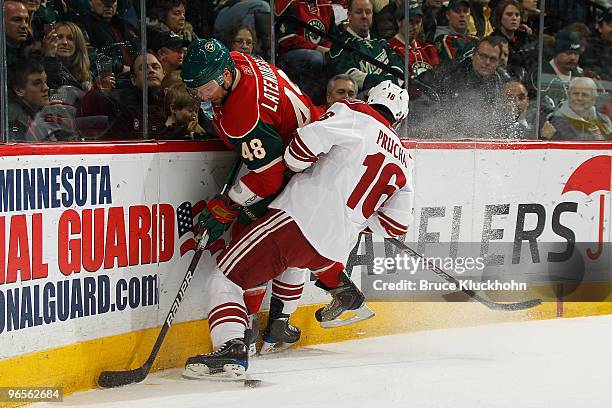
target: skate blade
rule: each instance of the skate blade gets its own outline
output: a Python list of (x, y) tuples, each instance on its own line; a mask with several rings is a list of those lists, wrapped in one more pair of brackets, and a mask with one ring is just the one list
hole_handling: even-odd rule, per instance
[(284, 351), (291, 347), (294, 343), (286, 343), (282, 342), (276, 343), (271, 343), (264, 341), (259, 353), (261, 355), (265, 355), (272, 354)]
[(338, 318), (328, 321), (321, 322), (320, 325), (323, 328), (334, 328), (352, 324), (372, 318), (376, 314), (364, 303), (359, 309), (346, 311), (339, 316)]
[(206, 365), (200, 364), (193, 364), (186, 367), (182, 375), (183, 378), (193, 380), (204, 380), (228, 382), (239, 381), (243, 381), (247, 379), (245, 366), (237, 364), (225, 364), (222, 371), (211, 374), (209, 369)]

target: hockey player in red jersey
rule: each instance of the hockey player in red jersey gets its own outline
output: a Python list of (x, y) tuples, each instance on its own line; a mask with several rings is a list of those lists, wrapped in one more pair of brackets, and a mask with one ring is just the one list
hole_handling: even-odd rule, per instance
[[(265, 216), (253, 223), (232, 240), (217, 259), (218, 267), (210, 274), (211, 300), (216, 305), (241, 304), (243, 291), (267, 281), (282, 273), (287, 266), (311, 269), (317, 271), (329, 270), (346, 261), (361, 232), (371, 232), (387, 237), (397, 237), (405, 234), (413, 215), (413, 161), (393, 128), (408, 114), (408, 92), (387, 80), (371, 89), (367, 104), (356, 100), (343, 100), (331, 106), (327, 113), (317, 121), (300, 129), (284, 153), (285, 164), (297, 173), (273, 202)], [(188, 358), (183, 376), (189, 378), (244, 379), (248, 363), (248, 351), (243, 339), (244, 327), (232, 321), (215, 323), (215, 331), (211, 333), (215, 350), (211, 353)], [(339, 296), (334, 300), (345, 301)]]
[[(182, 77), (191, 95), (200, 101), (211, 101), (214, 114), (214, 125), (226, 144), (239, 153), (249, 171), (230, 189), (228, 197), (218, 196), (209, 201), (200, 224), (209, 231), (209, 241), (213, 242), (227, 229), (236, 217), (241, 221), (233, 232), (237, 233), (241, 225), (247, 225), (255, 218), (264, 215), (268, 205), (285, 184), (285, 164), (283, 160), (283, 151), (297, 129), (318, 118), (318, 111), (307, 96), (280, 70), (261, 59), (235, 52), (230, 53), (221, 43), (214, 40), (197, 40), (191, 43), (183, 63)], [(269, 322), (264, 334), (263, 352), (286, 347), (299, 339), (301, 331), (289, 324), (288, 317), (296, 308), (303, 289), (305, 278), (305, 269), (290, 268), (284, 273), (273, 280)], [(209, 307), (209, 325), (213, 334), (217, 323), (230, 320), (239, 327), (259, 310), (265, 291), (265, 285), (245, 290), (245, 306), (233, 304), (222, 305), (218, 308)], [(249, 336), (248, 343), (256, 339), (257, 329), (252, 327), (253, 336)], [(332, 278), (332, 285), (341, 271), (341, 267)], [(354, 285), (347, 290), (360, 292)], [(329, 290), (338, 290), (336, 283)]]
[[(219, 195), (210, 200), (199, 223), (209, 231), (209, 242), (214, 242), (231, 224), (235, 217), (241, 222), (234, 224), (233, 233), (265, 213), (267, 206), (285, 184), (285, 165), (282, 159), (284, 149), (296, 128), (303, 126), (318, 117), (319, 113), (306, 95), (282, 72), (262, 59), (236, 52), (231, 52), (217, 40), (200, 40), (192, 42), (183, 61), (182, 77), (191, 95), (198, 100), (211, 102), (214, 114), (213, 123), (218, 133), (227, 146), (241, 156), (248, 173), (239, 179), (226, 197)], [(288, 317), (296, 308), (304, 286), (305, 270), (293, 268), (273, 281), (269, 324), (264, 333), (264, 351), (270, 351), (275, 347), (287, 347), (299, 339), (300, 329), (289, 324)], [(228, 319), (231, 314), (233, 320), (251, 319), (247, 336), (253, 348), (258, 334), (258, 322), (255, 318), (265, 294), (265, 287), (257, 287), (245, 292), (245, 308), (229, 304), (220, 314), (218, 310), (209, 309), (209, 324), (212, 330), (218, 320)]]

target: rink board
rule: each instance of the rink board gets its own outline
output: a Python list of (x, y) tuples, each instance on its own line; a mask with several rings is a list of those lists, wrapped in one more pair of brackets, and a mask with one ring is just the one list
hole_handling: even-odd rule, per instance
[[(193, 253), (193, 234), (180, 226), (184, 216), (219, 191), (234, 156), (219, 143), (211, 142), (144, 143), (4, 146), (0, 164), (0, 315), (0, 386), (63, 386), (66, 393), (94, 387), (98, 373), (106, 369), (122, 369), (138, 366), (145, 359), (167, 313)], [(603, 242), (610, 242), (610, 143), (465, 142), (409, 143), (415, 163), (415, 220), (406, 241), (449, 240), (480, 241), (494, 229), (500, 242), (514, 239), (519, 211), (536, 206), (543, 219), (537, 221), (532, 213), (525, 218), (523, 229), (527, 230), (540, 221), (545, 222), (539, 240), (565, 242), (554, 226), (555, 218), (573, 233), (577, 242), (597, 242), (601, 230)], [(414, 330), (472, 325), (490, 322), (612, 313), (610, 303), (548, 303), (530, 312), (502, 313), (489, 311), (476, 304), (454, 303), (373, 303), (377, 317), (361, 324), (334, 330), (321, 330), (312, 317), (314, 310), (328, 298), (312, 285), (306, 285), (301, 307), (291, 320), (303, 329), (302, 345)], [(187, 356), (210, 348), (204, 305), (204, 287), (198, 276), (214, 265), (210, 256), (204, 256), (158, 359), (156, 368), (179, 367)], [(596, 259), (602, 268), (608, 268), (611, 256), (606, 249)], [(367, 265), (354, 268), (353, 277), (359, 283), (359, 273)], [(559, 213), (569, 204), (575, 211)]]

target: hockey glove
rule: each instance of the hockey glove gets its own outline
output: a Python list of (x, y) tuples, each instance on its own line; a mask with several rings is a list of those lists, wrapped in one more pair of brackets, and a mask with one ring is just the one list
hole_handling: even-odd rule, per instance
[(208, 242), (212, 243), (218, 239), (230, 226), (233, 220), (237, 217), (240, 212), (240, 206), (232, 202), (228, 197), (217, 194), (215, 197), (208, 201), (207, 206), (201, 213), (198, 218), (197, 224), (198, 222), (197, 230), (201, 235), (206, 229), (209, 234)]

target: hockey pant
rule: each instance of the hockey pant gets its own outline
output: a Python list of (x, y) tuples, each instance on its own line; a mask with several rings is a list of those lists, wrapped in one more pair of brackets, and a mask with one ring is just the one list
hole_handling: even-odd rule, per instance
[[(297, 300), (302, 291), (305, 277), (304, 267), (324, 274), (328, 270), (339, 275), (342, 269), (337, 266), (337, 262), (328, 259), (319, 254), (305, 238), (297, 225), (290, 216), (282, 211), (273, 209), (264, 216), (249, 226), (233, 239), (217, 258), (218, 267), (207, 277), (207, 285), (209, 296), (209, 324), (214, 349), (231, 339), (243, 337), (249, 315), (243, 296), (243, 291), (260, 287), (273, 278), (273, 290), (276, 286), (276, 296), (281, 296), (281, 300), (292, 302), (292, 310), (286, 306), (283, 312), (294, 311), (297, 306)], [(278, 279), (282, 273), (285, 280)], [(256, 291), (250, 291), (257, 295), (262, 295)], [(300, 269), (299, 275), (294, 269)]]
[[(281, 313), (290, 315), (297, 309), (307, 275), (306, 270), (297, 268), (289, 268), (272, 281), (272, 287), (271, 296), (280, 301), (283, 306)], [(244, 301), (248, 314), (253, 314), (259, 311), (266, 293), (267, 282), (263, 282), (260, 286), (248, 289), (244, 291)], [(232, 237), (237, 237), (249, 227), (237, 221), (232, 228)]]

